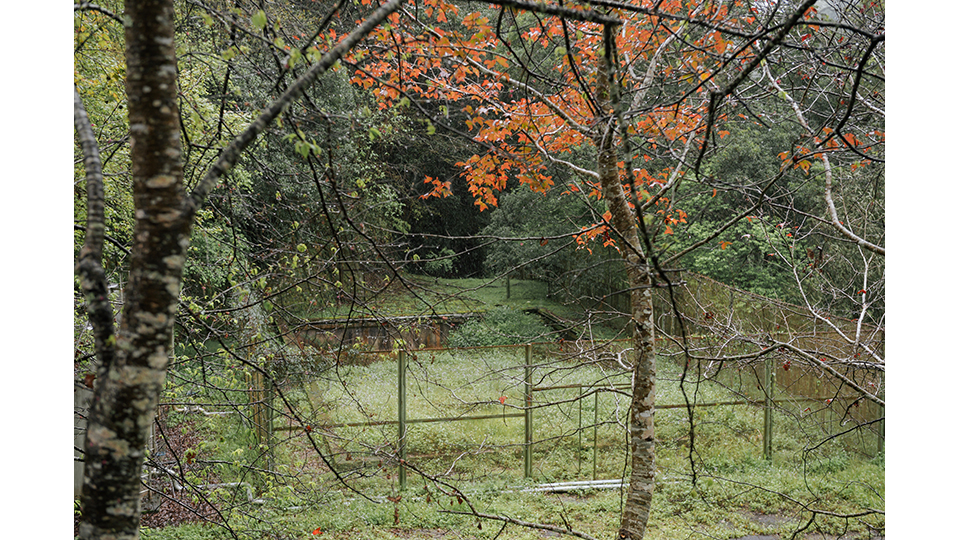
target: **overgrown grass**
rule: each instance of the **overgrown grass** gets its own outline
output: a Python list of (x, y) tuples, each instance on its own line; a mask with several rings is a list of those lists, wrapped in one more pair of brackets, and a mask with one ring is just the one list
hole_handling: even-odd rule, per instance
[(547, 326), (538, 315), (503, 307), (499, 307), (487, 312), (481, 317), (469, 320), (451, 333), (448, 339), (448, 347), (465, 347), (490, 346), (520, 344), (555, 339), (553, 330)]
[[(619, 490), (545, 494), (522, 491), (533, 483), (597, 478), (619, 478), (630, 472), (625, 452), (624, 424), (629, 403), (627, 375), (613, 364), (562, 361), (539, 353), (534, 356), (534, 479), (523, 480), (523, 418), (508, 417), (522, 410), (524, 399), (523, 347), (418, 353), (410, 358), (407, 374), (407, 420), (492, 415), (490, 420), (408, 423), (407, 448), (410, 465), (445, 483), (459, 486), (478, 511), (564, 527), (565, 523), (597, 537), (611, 538), (616, 532), (622, 502)], [(695, 428), (694, 453), (690, 452), (690, 419), (685, 408), (662, 408), (657, 414), (658, 481), (647, 538), (669, 540), (685, 538), (736, 538), (750, 534), (789, 534), (813, 516), (804, 506), (841, 516), (884, 507), (884, 459), (849, 453), (838, 438), (814, 447), (822, 438), (787, 407), (775, 415), (774, 459), (762, 459), (763, 412), (755, 405), (697, 407), (693, 415)], [(385, 498), (397, 496), (396, 424), (349, 426), (345, 424), (397, 419), (397, 361), (389, 356), (367, 365), (334, 366), (301, 389), (288, 389), (288, 400), (303, 411), (311, 411), (312, 433), (341, 477), (363, 495), (343, 488), (319, 462), (302, 432), (283, 432), (277, 458), (281, 471), (297, 475), (296, 487), (274, 486), (265, 505), (238, 508), (230, 523), (255, 538), (314, 538), (313, 531), (323, 531), (323, 538), (416, 539), (437, 538), (450, 529), (450, 538), (495, 538), (502, 525), (450, 512), (467, 511), (466, 504), (410, 471), (408, 489), (396, 503)], [(813, 526), (827, 534), (851, 533), (869, 539), (872, 529), (883, 529), (883, 517), (875, 514), (859, 518), (817, 516)], [(657, 399), (660, 406), (684, 403), (679, 367), (665, 360), (659, 364)], [(230, 537), (221, 528), (188, 526), (144, 532), (145, 539)], [(699, 404), (731, 400), (730, 390), (708, 381), (695, 389)], [(500, 538), (541, 539), (544, 533), (511, 525)]]
[(385, 316), (404, 316), (435, 313), (483, 313), (499, 307), (520, 311), (533, 308), (547, 309), (562, 317), (577, 318), (583, 313), (581, 308), (561, 303), (557, 299), (547, 296), (547, 284), (539, 281), (511, 279), (508, 298), (506, 280), (478, 278), (448, 279), (409, 275), (404, 277), (406, 284), (395, 282), (378, 296), (368, 299), (362, 309), (345, 305), (340, 306), (332, 305), (326, 306), (304, 302), (295, 302), (298, 314), (311, 319), (324, 319), (344, 317), (348, 315), (356, 316), (372, 312)]

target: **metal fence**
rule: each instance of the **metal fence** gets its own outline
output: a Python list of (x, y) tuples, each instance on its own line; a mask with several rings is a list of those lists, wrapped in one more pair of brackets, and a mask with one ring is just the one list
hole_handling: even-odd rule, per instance
[[(876, 376), (875, 372), (866, 375), (848, 370), (846, 378), (834, 376), (833, 371), (799, 363), (794, 365), (782, 355), (768, 354), (760, 361), (738, 366), (741, 386), (752, 390), (735, 392), (732, 399), (707, 402), (657, 404), (657, 409), (747, 406), (763, 408), (763, 455), (767, 460), (773, 456), (774, 412), (788, 410), (824, 425), (826, 437), (842, 433), (844, 423), (854, 420), (858, 426), (871, 426), (876, 435), (875, 447), (862, 440), (858, 450), (868, 454), (883, 451), (883, 408), (847, 390), (847, 380), (857, 380), (866, 385)], [(523, 419), (523, 439), (516, 444), (521, 447), (523, 476), (531, 479), (534, 475), (534, 449), (545, 442), (536, 438), (538, 410), (551, 403), (549, 399), (535, 402), (534, 394), (573, 389), (579, 391), (577, 427), (578, 446), (592, 456), (591, 477), (597, 481), (598, 427), (603, 423), (598, 416), (601, 384), (549, 385), (535, 385), (534, 373), (538, 365), (534, 352), (535, 345), (541, 356), (560, 357), (563, 361), (576, 362), (580, 353), (571, 352), (572, 344), (542, 343), (517, 346), (489, 347), (488, 349), (523, 349), (523, 362), (515, 368), (522, 371), (523, 405), (519, 412), (414, 418), (408, 416), (408, 364), (411, 354), (402, 350), (392, 354), (374, 353), (383, 358), (397, 361), (397, 378), (395, 392), (397, 403), (396, 418), (362, 422), (330, 423), (313, 427), (318, 430), (351, 427), (396, 425), (396, 459), (399, 487), (407, 488), (408, 445), (412, 436), (410, 429), (413, 424), (467, 422), (495, 419)], [(272, 405), (264, 401), (265, 393), (255, 390), (250, 394), (255, 408), (252, 418), (270, 418), (264, 410)], [(717, 380), (720, 367), (696, 364), (699, 376)], [(591, 392), (593, 396), (594, 419), (585, 423), (583, 417), (583, 403)], [(603, 345), (585, 344), (580, 350), (598, 351), (626, 344), (622, 341)], [(417, 354), (428, 352), (456, 352), (464, 349), (418, 349)], [(272, 436), (266, 429), (257, 429), (262, 441), (270, 443)], [(665, 352), (669, 352), (671, 340), (663, 338), (660, 344)], [(629, 386), (608, 384), (603, 387), (629, 391)], [(278, 431), (303, 429), (299, 426), (281, 426)], [(584, 442), (584, 433), (592, 429), (590, 441)], [(582, 463), (578, 462), (578, 473), (582, 468)]]

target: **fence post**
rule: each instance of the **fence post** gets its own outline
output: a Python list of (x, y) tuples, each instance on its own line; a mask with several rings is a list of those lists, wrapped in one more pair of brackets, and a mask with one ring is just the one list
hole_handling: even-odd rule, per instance
[(524, 394), (525, 407), (524, 424), (525, 428), (524, 451), (524, 474), (525, 478), (532, 478), (532, 452), (533, 434), (532, 401), (532, 344), (525, 344), (525, 351), (524, 382)]
[(583, 386), (579, 385), (579, 396), (577, 401), (578, 405), (578, 427), (577, 432), (578, 436), (577, 455), (578, 465), (577, 474), (577, 478), (579, 478), (581, 473), (582, 467), (582, 412)]
[[(877, 418), (881, 420), (878, 425), (877, 442), (877, 456), (885, 451), (885, 408), (881, 406), (877, 407), (878, 414)], [(884, 387), (885, 383), (885, 375), (880, 377), (880, 391), (878, 392), (878, 396), (882, 401), (885, 397), (885, 391)]]
[(248, 400), (251, 406), (251, 421), (253, 430), (258, 444), (262, 444), (267, 442), (265, 415), (264, 412), (264, 386), (262, 374), (254, 370), (246, 372), (246, 378), (248, 385)]
[(764, 363), (764, 385), (763, 383), (765, 397), (764, 406), (763, 456), (767, 460), (772, 460), (773, 417), (773, 393), (775, 385), (773, 363), (773, 359), (771, 355), (766, 355)]
[(406, 489), (407, 479), (405, 464), (407, 455), (406, 450), (406, 373), (407, 362), (405, 350), (399, 350), (398, 355), (398, 438), (399, 467), (398, 474), (400, 489), (402, 491)]
[(268, 381), (263, 391), (263, 413), (262, 417), (265, 422), (265, 428), (264, 432), (266, 437), (267, 451), (267, 470), (271, 472), (276, 471), (276, 463), (273, 422), (274, 424), (274, 406), (275, 390), (272, 376)]
[(593, 436), (593, 445), (592, 468), (593, 469), (592, 476), (592, 480), (597, 480), (597, 467), (598, 429), (599, 393), (594, 388), (595, 405), (594, 409)]

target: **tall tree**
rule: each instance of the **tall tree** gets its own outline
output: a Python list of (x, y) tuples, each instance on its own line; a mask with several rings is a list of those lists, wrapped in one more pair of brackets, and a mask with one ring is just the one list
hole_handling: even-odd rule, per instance
[(138, 538), (140, 515), (140, 475), (147, 438), (165, 378), (191, 228), (197, 212), (218, 180), (236, 164), (242, 151), (308, 87), (400, 5), (400, 0), (388, 2), (330, 49), (274, 102), (224, 150), (190, 194), (184, 189), (177, 90), (177, 65), (174, 3), (170, 0), (126, 3), (124, 17), (126, 48), (126, 88), (131, 144), (131, 169), (135, 218), (134, 237), (125, 302), (116, 334), (101, 262), (104, 226), (102, 220), (103, 191), (98, 152), (79, 94), (75, 94), (75, 121), (84, 150), (88, 199), (87, 238), (77, 266), (95, 335), (99, 365), (85, 443), (85, 467), (81, 501), (80, 538)]
[[(139, 526), (139, 479), (149, 430), (164, 381), (192, 217), (183, 207), (181, 150), (177, 101), (177, 75), (172, 2), (138, 2), (127, 6), (127, 91), (131, 139), (131, 158), (136, 216), (127, 303), (115, 336), (112, 316), (106, 317), (103, 308), (90, 320), (97, 326), (100, 367), (85, 442), (85, 476), (82, 494), (83, 521), (80, 531), (82, 538), (98, 538), (109, 535), (136, 537)], [(78, 264), (88, 305), (104, 306), (107, 286), (100, 268), (103, 224), (96, 210), (88, 215), (88, 238)], [(90, 207), (102, 205), (102, 193), (97, 192), (95, 151), (87, 150), (87, 181)], [(77, 107), (78, 128), (86, 132), (81, 107)]]

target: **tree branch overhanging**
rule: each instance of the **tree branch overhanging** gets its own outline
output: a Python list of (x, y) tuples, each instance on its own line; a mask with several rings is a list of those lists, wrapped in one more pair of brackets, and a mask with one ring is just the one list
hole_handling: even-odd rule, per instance
[(303, 95), (307, 88), (311, 85), (380, 24), (392, 13), (399, 9), (404, 0), (391, 0), (374, 12), (358, 27), (330, 50), (313, 66), (284, 92), (282, 96), (268, 106), (249, 127), (242, 132), (222, 153), (190, 195), (185, 209), (191, 216), (200, 208), (210, 192), (225, 174), (229, 172), (238, 161), (242, 152), (282, 114), (284, 110)]
[(89, 11), (98, 12), (107, 16), (123, 26), (123, 19), (112, 11), (91, 2), (84, 1), (74, 5), (74, 11)]

